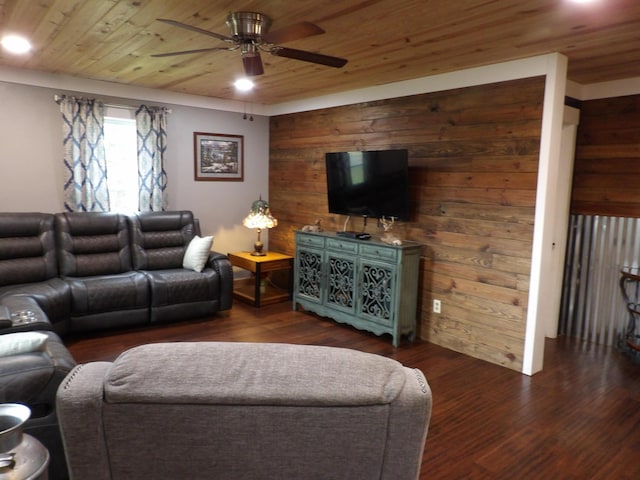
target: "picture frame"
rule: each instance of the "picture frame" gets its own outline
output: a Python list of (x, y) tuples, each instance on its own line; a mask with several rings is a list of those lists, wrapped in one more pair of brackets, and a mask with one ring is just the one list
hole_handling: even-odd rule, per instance
[(194, 132), (194, 175), (195, 181), (243, 181), (244, 173), (244, 148), (242, 135)]

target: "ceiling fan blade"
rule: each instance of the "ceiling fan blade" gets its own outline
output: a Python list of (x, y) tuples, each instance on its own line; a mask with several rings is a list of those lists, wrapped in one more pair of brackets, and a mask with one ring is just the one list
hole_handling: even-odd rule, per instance
[(342, 68), (348, 61), (348, 60), (336, 57), (316, 53), (300, 50), (277, 46), (270, 49), (270, 53), (276, 56), (284, 57), (304, 61), (328, 66), (336, 68)]
[(172, 52), (156, 54), (152, 54), (151, 57), (164, 57), (180, 55), (200, 53), (223, 50), (233, 50), (234, 48), (219, 47), (210, 48), (198, 49), (184, 51)]
[(262, 75), (264, 72), (263, 64), (259, 53), (257, 52), (252, 56), (243, 56), (242, 59), (245, 72), (247, 76), (253, 76)]
[(275, 44), (284, 43), (304, 38), (311, 36), (325, 33), (325, 31), (320, 27), (310, 22), (303, 21), (275, 31), (266, 33), (262, 35), (262, 39), (268, 43)]
[(210, 36), (228, 42), (233, 42), (233, 39), (227, 36), (212, 32), (179, 22), (173, 20), (167, 19), (162, 19), (158, 18), (157, 21), (163, 22), (173, 26), (193, 31), (194, 32)]

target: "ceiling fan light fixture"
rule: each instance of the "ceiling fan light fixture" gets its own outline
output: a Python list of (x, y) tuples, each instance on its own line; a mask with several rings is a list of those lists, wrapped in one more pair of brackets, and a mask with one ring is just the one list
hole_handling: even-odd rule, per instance
[(243, 92), (247, 92), (253, 89), (255, 85), (254, 82), (247, 78), (239, 78), (241, 79), (237, 79), (234, 83), (236, 90)]
[(246, 40), (247, 38), (258, 39), (267, 33), (272, 22), (270, 18), (263, 14), (255, 12), (231, 12), (227, 18), (226, 23), (231, 30), (233, 38)]

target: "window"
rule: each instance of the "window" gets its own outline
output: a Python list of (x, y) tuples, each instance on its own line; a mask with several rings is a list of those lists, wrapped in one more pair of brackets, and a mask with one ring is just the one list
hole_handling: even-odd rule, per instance
[(107, 180), (110, 202), (110, 211), (122, 213), (132, 213), (138, 211), (138, 178), (137, 155), (137, 141), (136, 122), (132, 111), (124, 109), (107, 108), (104, 121), (104, 140), (107, 169)]

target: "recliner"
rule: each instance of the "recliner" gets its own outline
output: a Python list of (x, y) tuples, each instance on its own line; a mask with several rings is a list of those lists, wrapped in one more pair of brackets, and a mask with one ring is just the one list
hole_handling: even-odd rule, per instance
[(219, 296), (213, 293), (220, 291), (222, 280), (233, 276), (230, 265), (225, 271), (214, 270), (214, 262), (209, 261), (201, 273), (183, 269), (183, 259), (186, 248), (195, 235), (199, 234), (199, 228), (190, 211), (176, 211), (174, 212), (144, 212), (129, 217), (131, 228), (133, 268), (144, 272), (148, 279), (150, 288), (150, 323), (159, 323), (208, 315), (219, 310), (225, 310), (231, 307), (231, 292)]
[(140, 325), (148, 323), (149, 287), (145, 274), (133, 269), (131, 257), (130, 235), (126, 216), (115, 213), (74, 212), (55, 214), (57, 247), (60, 275), (70, 285), (71, 297), (70, 328), (74, 331), (96, 330), (101, 328)]
[(70, 291), (67, 284), (58, 277), (58, 270), (54, 222), (54, 214), (31, 212), (10, 213), (0, 212), (0, 304), (7, 305), (12, 312), (23, 310), (36, 312), (38, 317), (42, 321), (35, 324), (13, 328), (12, 331), (54, 328), (59, 334), (67, 331), (70, 305)]
[(73, 478), (99, 480), (159, 479), (182, 480), (186, 478), (344, 480), (362, 479), (405, 480), (418, 479), (431, 412), (431, 391), (423, 373), (385, 357), (343, 348), (301, 345), (222, 342), (178, 342), (142, 345), (125, 352), (113, 362), (94, 362), (77, 366), (58, 389), (57, 408), (69, 467)]

